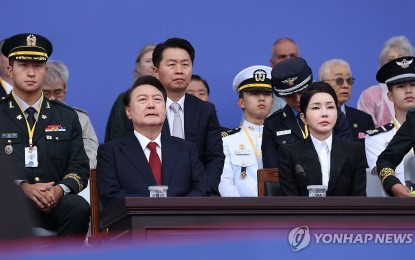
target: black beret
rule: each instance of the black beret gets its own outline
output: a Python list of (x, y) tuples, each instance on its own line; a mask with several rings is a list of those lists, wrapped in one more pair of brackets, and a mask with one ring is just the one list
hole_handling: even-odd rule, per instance
[(313, 80), (313, 77), (311, 69), (305, 60), (299, 57), (293, 57), (276, 64), (272, 70), (271, 74), (272, 78), (273, 90), (275, 95), (281, 97), (287, 96), (305, 90), (308, 86)]
[(13, 58), (16, 60), (22, 60), (47, 61), (52, 52), (53, 48), (51, 42), (46, 38), (40, 35), (31, 33), (25, 33), (12, 36), (5, 40), (1, 50), (3, 55), (9, 58)]

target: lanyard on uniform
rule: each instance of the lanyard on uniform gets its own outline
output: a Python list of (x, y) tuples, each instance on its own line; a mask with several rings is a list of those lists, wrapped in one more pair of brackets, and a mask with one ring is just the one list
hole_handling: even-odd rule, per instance
[(307, 138), (309, 134), (308, 130), (308, 126), (306, 125), (304, 125), (305, 131), (303, 131), (301, 127), (297, 121), (297, 123), (298, 125), (302, 134), (302, 135), (305, 140)]
[(259, 157), (261, 153), (261, 150), (258, 151), (255, 144), (254, 143), (249, 133), (244, 125), (242, 125), (242, 128), (248, 138), (249, 141), (253, 149), (256, 156), (257, 157)]
[[(42, 108), (43, 98), (43, 91), (41, 97), (41, 102), (39, 108), (38, 114), (36, 118), (35, 117), (35, 122), (32, 128), (30, 128), (30, 126), (26, 117), (27, 116), (24, 116), (26, 123), (27, 128), (29, 136), (29, 146), (32, 147), (33, 143), (33, 139), (35, 128), (37, 124), (38, 118), (40, 114), (41, 106)], [(19, 102), (16, 102), (19, 107), (19, 108), (24, 115), (24, 112), (21, 107), (20, 108)], [(15, 100), (17, 100), (13, 91), (12, 90), (12, 94)]]
[(397, 130), (398, 132), (399, 128), (394, 118), (392, 118), (392, 121), (396, 130)]

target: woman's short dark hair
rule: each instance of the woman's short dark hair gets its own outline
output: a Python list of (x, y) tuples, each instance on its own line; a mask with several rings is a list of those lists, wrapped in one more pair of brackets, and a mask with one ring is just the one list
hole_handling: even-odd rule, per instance
[(152, 58), (153, 64), (154, 66), (158, 68), (163, 57), (162, 55), (164, 50), (168, 48), (176, 48), (183, 49), (189, 54), (192, 64), (193, 64), (195, 56), (195, 51), (193, 47), (190, 42), (184, 39), (178, 38), (170, 38), (164, 42), (156, 45), (155, 49), (154, 49)]
[(144, 76), (137, 79), (131, 88), (126, 91), (123, 98), (123, 102), (126, 107), (129, 106), (131, 99), (131, 94), (134, 89), (140, 86), (145, 85), (149, 85), (153, 86), (161, 92), (163, 96), (165, 102), (167, 99), (167, 93), (161, 82), (156, 78), (154, 76), (146, 75), (148, 76)]
[(326, 93), (332, 96), (334, 100), (337, 109), (338, 103), (338, 101), (337, 96), (334, 90), (328, 83), (320, 81), (316, 81), (318, 82), (313, 82), (301, 96), (300, 103), (300, 109), (303, 114), (306, 115), (306, 111), (310, 101), (313, 96), (318, 93)]

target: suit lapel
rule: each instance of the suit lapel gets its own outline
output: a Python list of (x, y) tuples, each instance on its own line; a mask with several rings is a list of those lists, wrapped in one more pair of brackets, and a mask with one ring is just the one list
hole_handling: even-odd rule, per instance
[(328, 188), (327, 193), (329, 195), (335, 185), (337, 179), (340, 173), (343, 168), (345, 161), (345, 154), (342, 148), (342, 145), (340, 140), (334, 136), (333, 137), (332, 146), (330, 160), (330, 175)]
[(170, 185), (170, 181), (174, 180), (173, 176), (175, 172), (175, 166), (178, 159), (178, 156), (180, 153), (178, 146), (176, 144), (176, 140), (168, 135), (163, 134), (161, 135), (162, 153), (162, 183), (166, 185)]
[(186, 94), (184, 104), (184, 127), (185, 139), (192, 142), (196, 142), (196, 141), (198, 126), (197, 122), (199, 122), (200, 108), (195, 102), (196, 97), (191, 96), (193, 95)]
[(321, 167), (317, 153), (310, 137), (309, 137), (303, 141), (304, 145), (303, 153), (304, 163), (304, 169), (306, 173), (310, 185), (321, 184), (322, 184), (322, 178)]
[(167, 117), (167, 115), (163, 125), (162, 132), (163, 133), (169, 135), (170, 135), (169, 123)]
[(54, 115), (54, 109), (52, 109), (52, 105), (50, 101), (46, 98), (44, 97), (40, 111), (39, 111), (36, 125), (33, 140), (34, 143), (38, 142), (37, 141), (42, 135), (52, 119)]
[(120, 149), (125, 156), (136, 169), (139, 174), (141, 174), (146, 181), (148, 185), (157, 185), (153, 174), (143, 150), (139, 142), (133, 133), (134, 132), (130, 132), (126, 137), (122, 139)]

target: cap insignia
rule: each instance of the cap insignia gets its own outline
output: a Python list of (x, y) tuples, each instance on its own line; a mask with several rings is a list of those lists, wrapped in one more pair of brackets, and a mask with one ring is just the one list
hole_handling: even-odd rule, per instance
[(289, 78), (281, 82), (285, 84), (286, 84), (290, 86), (293, 86), (294, 85), (294, 81), (299, 77), (297, 76), (298, 77)]
[(265, 81), (267, 74), (265, 70), (259, 69), (257, 70), (255, 70), (253, 74), (255, 81), (263, 81), (261, 82)]
[(403, 58), (402, 62), (396, 61), (397, 65), (404, 69), (408, 68), (411, 63), (412, 65), (413, 60), (406, 61), (408, 60), (404, 59)]
[(36, 46), (36, 38), (35, 36), (31, 34), (32, 35), (27, 36), (26, 40), (27, 42), (27, 46), (33, 47)]

